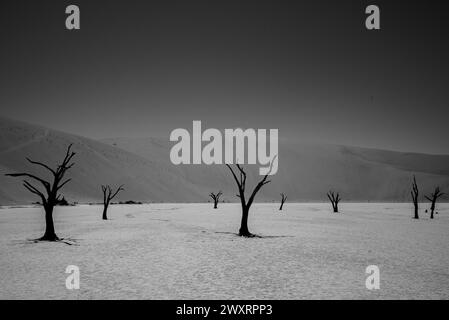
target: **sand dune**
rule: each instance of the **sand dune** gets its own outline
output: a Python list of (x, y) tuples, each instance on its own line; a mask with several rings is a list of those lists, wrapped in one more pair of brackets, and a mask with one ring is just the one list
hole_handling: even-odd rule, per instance
[[(280, 191), (287, 193), (290, 201), (326, 201), (326, 190), (333, 189), (341, 191), (345, 200), (354, 201), (408, 201), (410, 194), (410, 186), (412, 175), (416, 175), (423, 192), (430, 192), (437, 185), (444, 189), (449, 189), (449, 156), (405, 153), (381, 150), (334, 145), (280, 142), (279, 149), (279, 169), (277, 174), (272, 178), (272, 182), (263, 188), (258, 199), (266, 201), (278, 200)], [(208, 166), (182, 165), (173, 167), (177, 170), (179, 175), (198, 186), (205, 186), (207, 190), (224, 190), (226, 200), (234, 201), (235, 188), (227, 168), (223, 165), (216, 165)], [(116, 138), (103, 140), (104, 142), (157, 162), (166, 163), (168, 159), (171, 145), (169, 141), (152, 138)], [(258, 179), (257, 167), (249, 167), (250, 177), (253, 182)]]
[[(93, 202), (101, 200), (100, 184), (125, 185), (126, 189), (117, 200), (131, 200), (147, 202), (197, 202), (208, 201), (208, 192), (222, 190), (226, 201), (236, 201), (235, 187), (227, 168), (223, 165), (172, 165), (169, 159), (170, 141), (152, 138), (120, 138), (98, 141), (9, 119), (0, 118), (0, 204), (27, 204), (37, 200), (35, 196), (25, 190), (19, 180), (4, 176), (5, 173), (23, 171), (45, 174), (41, 169), (29, 164), (24, 157), (29, 157), (55, 165), (64, 154), (66, 146), (71, 142), (76, 153), (76, 166), (67, 174), (74, 180), (62, 190), (68, 201)], [(416, 174), (423, 192), (430, 192), (435, 184), (449, 190), (449, 156), (414, 154), (332, 145), (281, 143), (279, 149), (279, 171), (272, 179), (271, 183), (264, 187), (256, 201), (278, 201), (280, 191), (287, 193), (290, 201), (326, 201), (325, 193), (330, 188), (341, 191), (345, 201), (408, 201), (411, 175)], [(253, 182), (259, 178), (255, 167), (249, 167), (249, 180)]]
[(200, 195), (195, 186), (178, 177), (175, 171), (162, 163), (157, 163), (126, 151), (89, 139), (15, 121), (0, 119), (0, 174), (0, 204), (21, 203), (29, 203), (38, 199), (24, 189), (19, 180), (4, 176), (4, 173), (22, 171), (31, 172), (45, 176), (46, 172), (26, 161), (25, 157), (55, 165), (64, 156), (67, 145), (73, 142), (73, 150), (77, 153), (74, 159), (76, 164), (66, 175), (74, 180), (63, 189), (64, 196), (71, 201), (99, 201), (102, 197), (100, 185), (105, 184), (119, 185), (124, 183), (126, 190), (116, 200), (157, 201), (167, 201), (176, 193), (176, 201), (187, 201)]

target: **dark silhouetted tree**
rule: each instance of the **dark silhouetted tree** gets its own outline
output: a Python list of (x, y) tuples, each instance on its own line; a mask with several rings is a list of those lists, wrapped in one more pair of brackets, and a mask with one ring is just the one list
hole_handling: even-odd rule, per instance
[(281, 195), (281, 204), (279, 210), (282, 211), (283, 207), (284, 204), (287, 198), (287, 196), (283, 193), (279, 194)]
[(123, 185), (122, 185), (119, 187), (117, 189), (114, 193), (109, 185), (103, 185), (101, 186), (103, 193), (103, 203), (104, 205), (102, 217), (103, 220), (107, 220), (107, 212), (110, 202), (119, 192), (124, 190)]
[(436, 187), (434, 192), (429, 196), (425, 196), (425, 198), (431, 202), (431, 206), (430, 211), (431, 209), (431, 214), (430, 218), (433, 219), (434, 217), (434, 213), (436, 205), (436, 202), (438, 198), (444, 195), (444, 193), (440, 192), (440, 191), (439, 187)]
[(211, 192), (209, 195), (213, 200), (214, 202), (214, 209), (217, 209), (217, 206), (220, 198), (222, 194), (222, 192), (220, 191), (216, 194), (215, 194)]
[(254, 235), (249, 232), (248, 225), (248, 220), (249, 210), (253, 202), (256, 195), (264, 185), (271, 181), (267, 180), (268, 176), (271, 172), (273, 164), (275, 158), (271, 161), (269, 172), (259, 181), (249, 197), (248, 201), (246, 201), (245, 194), (247, 177), (246, 173), (243, 169), (239, 164), (234, 164), (238, 170), (238, 172), (232, 169), (231, 165), (227, 164), (226, 165), (230, 170), (235, 181), (238, 187), (239, 194), (236, 196), (240, 198), (242, 208), (242, 212), (241, 225), (239, 231), (239, 235), (245, 237), (254, 237)]
[(341, 200), (341, 199), (338, 192), (335, 194), (334, 191), (329, 191), (327, 194), (327, 196), (329, 199), (331, 203), (333, 210), (334, 213), (338, 213), (339, 212), (338, 205)]
[(419, 219), (419, 215), (418, 211), (419, 207), (418, 204), (418, 200), (419, 192), (415, 176), (413, 176), (413, 178), (411, 194), (414, 206), (414, 219)]
[[(27, 173), (22, 173), (6, 174), (7, 176), (16, 177), (24, 177), (23, 184), (26, 189), (32, 193), (38, 195), (40, 198), (45, 211), (45, 215), (46, 227), (44, 236), (38, 239), (42, 241), (57, 241), (59, 239), (55, 233), (53, 219), (53, 214), (54, 206), (58, 204), (62, 199), (58, 191), (72, 179), (63, 180), (65, 174), (69, 169), (73, 167), (74, 163), (69, 163), (75, 154), (75, 152), (71, 152), (72, 143), (67, 148), (66, 154), (61, 164), (60, 164), (54, 169), (47, 165), (41, 162), (30, 160), (32, 159), (27, 158), (28, 162), (35, 165), (43, 167), (51, 173), (53, 177), (53, 181), (47, 181), (37, 176)], [(46, 192), (43, 192), (37, 187), (29, 182), (27, 179), (31, 179), (41, 184), (44, 188)]]

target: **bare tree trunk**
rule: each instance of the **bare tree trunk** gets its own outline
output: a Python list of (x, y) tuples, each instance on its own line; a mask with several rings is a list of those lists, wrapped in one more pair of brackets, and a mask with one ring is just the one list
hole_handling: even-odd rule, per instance
[(246, 182), (247, 174), (239, 164), (235, 164), (238, 170), (239, 179), (236, 174), (230, 165), (226, 164), (231, 172), (234, 179), (238, 187), (239, 193), (237, 195), (240, 199), (242, 210), (241, 226), (239, 232), (239, 236), (250, 237), (254, 237), (254, 235), (249, 232), (248, 227), (248, 220), (249, 210), (254, 200), (256, 195), (264, 185), (270, 182), (267, 179), (271, 172), (275, 158), (271, 162), (269, 172), (258, 182), (256, 186), (253, 190), (247, 202), (245, 196)]
[(48, 205), (44, 208), (45, 210), (45, 215), (46, 227), (44, 236), (40, 238), (40, 240), (53, 241), (59, 240), (55, 233), (53, 218), (53, 206), (49, 205)]
[(103, 220), (108, 220), (107, 216), (107, 212), (110, 202), (119, 192), (124, 190), (122, 185), (119, 187), (117, 189), (114, 193), (109, 185), (102, 185), (101, 188), (102, 188), (103, 196), (103, 205), (104, 205), (102, 217)]
[(246, 207), (246, 206), (242, 208), (242, 209), (241, 228), (240, 226), (239, 234), (240, 236), (249, 237), (253, 235), (249, 232), (248, 226), (248, 222), (249, 208)]
[(279, 194), (281, 195), (281, 204), (279, 210), (280, 211), (282, 211), (283, 207), (284, 204), (287, 198), (287, 196), (283, 193)]
[(412, 188), (411, 193), (412, 198), (414, 207), (414, 219), (419, 219), (419, 201), (418, 197), (419, 195), (419, 190), (417, 185), (416, 178), (417, 177), (413, 176)]
[(431, 214), (430, 219), (434, 219), (434, 212), (436, 207), (436, 203), (437, 199), (446, 194), (441, 192), (439, 187), (438, 186), (434, 189), (436, 190), (429, 196), (425, 196), (425, 198), (431, 202)]
[(109, 204), (104, 204), (102, 219), (105, 220), (109, 219), (107, 217), (107, 212)]
[(435, 202), (432, 202), (431, 209), (431, 214), (430, 218), (433, 219), (434, 219), (434, 214), (435, 206)]
[(331, 203), (333, 210), (334, 213), (338, 213), (339, 212), (338, 208), (338, 204), (341, 200), (340, 196), (338, 192), (336, 194), (332, 191), (329, 191), (327, 195)]
[[(16, 173), (6, 174), (6, 176), (17, 177), (24, 177), (23, 184), (26, 189), (32, 193), (40, 197), (45, 211), (45, 215), (46, 229), (43, 237), (36, 240), (51, 241), (55, 241), (59, 240), (55, 233), (53, 219), (53, 212), (54, 206), (61, 202), (61, 194), (59, 194), (60, 189), (69, 182), (72, 180), (70, 179), (63, 180), (65, 173), (75, 164), (70, 162), (76, 153), (71, 151), (72, 144), (70, 144), (67, 149), (66, 154), (62, 162), (54, 169), (44, 163), (36, 161), (26, 158), (29, 163), (42, 167), (49, 171), (53, 177), (53, 181), (49, 181), (29, 173)], [(45, 190), (45, 193), (27, 180), (30, 179), (41, 184)]]
[(213, 199), (214, 203), (214, 209), (217, 209), (218, 207), (219, 200), (222, 195), (222, 192), (220, 191), (216, 194), (212, 192), (209, 194), (209, 198), (210, 197)]

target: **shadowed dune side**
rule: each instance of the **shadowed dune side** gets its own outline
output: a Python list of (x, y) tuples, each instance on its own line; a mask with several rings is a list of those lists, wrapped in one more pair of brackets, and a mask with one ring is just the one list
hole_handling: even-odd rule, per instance
[(71, 201), (88, 202), (102, 200), (101, 184), (126, 185), (126, 190), (116, 200), (157, 201), (171, 201), (175, 194), (177, 201), (187, 201), (198, 197), (200, 193), (195, 186), (179, 177), (171, 168), (161, 163), (157, 163), (118, 148), (93, 140), (12, 120), (0, 118), (0, 204), (27, 203), (39, 200), (24, 189), (20, 180), (4, 176), (5, 173), (16, 172), (29, 172), (48, 177), (46, 170), (30, 164), (25, 157), (44, 162), (54, 166), (64, 156), (67, 145), (73, 142), (73, 150), (77, 153), (74, 159), (75, 165), (66, 175), (73, 180), (62, 189), (64, 196)]

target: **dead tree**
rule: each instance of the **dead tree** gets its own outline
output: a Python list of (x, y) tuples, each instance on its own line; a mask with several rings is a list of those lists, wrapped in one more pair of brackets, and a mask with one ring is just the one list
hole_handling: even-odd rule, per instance
[(440, 191), (439, 187), (436, 187), (434, 192), (429, 196), (425, 196), (425, 198), (431, 202), (431, 206), (430, 211), (431, 209), (431, 214), (430, 218), (433, 219), (434, 217), (435, 205), (438, 198), (444, 195), (444, 193), (440, 192)]
[(239, 164), (234, 164), (238, 170), (235, 172), (229, 164), (225, 164), (230, 170), (235, 181), (238, 187), (239, 192), (236, 196), (240, 198), (242, 208), (242, 212), (241, 225), (239, 231), (239, 236), (246, 237), (254, 237), (254, 235), (249, 232), (248, 225), (248, 220), (249, 210), (253, 202), (256, 195), (264, 185), (269, 183), (268, 176), (271, 172), (273, 164), (275, 159), (273, 159), (270, 165), (269, 171), (258, 183), (252, 192), (247, 202), (245, 196), (247, 174)]
[[(31, 164), (41, 166), (50, 172), (53, 177), (53, 182), (47, 181), (37, 176), (27, 173), (20, 173), (6, 174), (6, 176), (17, 177), (24, 177), (23, 184), (26, 189), (32, 193), (38, 195), (41, 199), (45, 212), (45, 217), (46, 227), (44, 235), (37, 240), (46, 241), (57, 241), (59, 239), (55, 233), (53, 219), (53, 212), (54, 206), (58, 204), (62, 199), (59, 193), (60, 189), (68, 183), (71, 179), (63, 180), (65, 174), (69, 169), (73, 167), (74, 163), (69, 163), (75, 154), (75, 152), (71, 152), (72, 143), (67, 148), (66, 154), (61, 164), (60, 164), (54, 169), (43, 163), (26, 158)], [(27, 178), (36, 181), (44, 186), (45, 192), (40, 191), (40, 189), (28, 181)]]
[(414, 206), (414, 219), (419, 219), (418, 209), (418, 198), (419, 192), (415, 176), (413, 176), (413, 180), (411, 194)]
[(217, 206), (220, 198), (222, 194), (222, 192), (220, 191), (216, 194), (215, 194), (211, 192), (209, 195), (213, 200), (214, 202), (214, 209), (217, 209)]
[(124, 190), (123, 185), (122, 185), (119, 187), (117, 189), (114, 193), (109, 185), (103, 185), (101, 186), (103, 193), (103, 205), (104, 205), (102, 217), (103, 220), (107, 220), (107, 212), (110, 202), (119, 192)]
[(285, 200), (286, 202), (287, 196), (283, 193), (279, 194), (281, 195), (281, 204), (279, 210), (282, 211)]
[(339, 211), (338, 207), (338, 203), (339, 203), (341, 199), (338, 192), (336, 194), (332, 191), (329, 191), (327, 194), (327, 196), (329, 199), (331, 203), (333, 210), (334, 213), (338, 213)]

